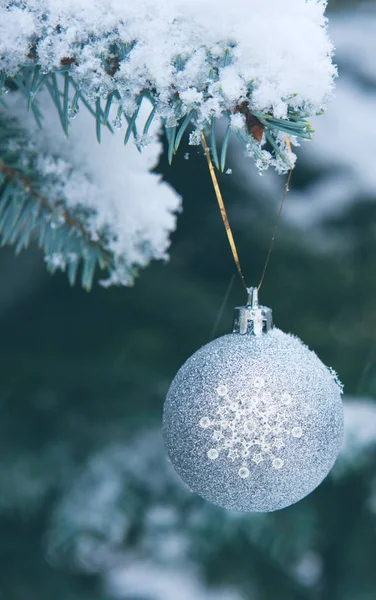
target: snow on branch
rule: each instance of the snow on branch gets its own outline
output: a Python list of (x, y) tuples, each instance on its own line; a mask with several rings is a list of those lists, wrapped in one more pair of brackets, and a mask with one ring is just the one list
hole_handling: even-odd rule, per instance
[[(137, 0), (27, 0), (9, 0), (0, 7), (0, 74), (2, 86), (9, 87), (12, 82), (24, 92), (32, 104), (40, 88), (47, 87), (57, 106), (63, 125), (67, 130), (67, 117), (76, 113), (80, 101), (92, 103), (98, 131), (107, 120), (113, 102), (118, 108), (117, 122), (124, 118), (127, 123), (126, 141), (132, 133), (141, 147), (147, 141), (148, 123), (141, 134), (135, 129), (142, 98), (149, 97), (153, 104), (149, 122), (157, 115), (162, 119), (168, 140), (171, 160), (185, 131), (191, 132), (190, 143), (200, 143), (197, 131), (205, 127), (212, 127), (212, 154), (217, 165), (224, 169), (229, 135), (225, 139), (220, 156), (215, 146), (215, 119), (226, 116), (229, 132), (235, 132), (261, 171), (271, 164), (282, 172), (294, 163), (295, 156), (287, 150), (286, 137), (296, 144), (299, 139), (312, 137), (306, 118), (323, 111), (332, 90), (336, 70), (331, 61), (333, 47), (326, 33), (325, 0), (234, 0), (227, 2), (216, 0)], [(64, 72), (66, 76), (64, 92), (60, 93), (52, 76), (57, 72)]]
[[(41, 101), (44, 117), (44, 128), (40, 130), (31, 114), (27, 113), (24, 100), (19, 93), (13, 93), (8, 108), (0, 108), (0, 123), (2, 130), (0, 145), (0, 239), (2, 244), (8, 243), (16, 245), (16, 251), (20, 251), (36, 236), (44, 252), (47, 265), (51, 273), (59, 269), (67, 272), (71, 285), (75, 282), (80, 264), (82, 264), (81, 280), (84, 287), (90, 290), (96, 266), (106, 270), (109, 275), (102, 285), (120, 284), (127, 285), (132, 283), (138, 269), (146, 265), (153, 259), (168, 259), (169, 233), (176, 227), (176, 212), (180, 210), (180, 198), (158, 175), (149, 172), (156, 166), (163, 146), (156, 138), (158, 132), (157, 121), (153, 125), (151, 142), (141, 155), (133, 145), (124, 148), (122, 137), (104, 130), (101, 145), (96, 143), (94, 131), (87, 125), (91, 118), (86, 108), (74, 123), (68, 140), (57, 124), (58, 118), (48, 95), (43, 93)], [(22, 127), (16, 118), (18, 114), (23, 114)]]

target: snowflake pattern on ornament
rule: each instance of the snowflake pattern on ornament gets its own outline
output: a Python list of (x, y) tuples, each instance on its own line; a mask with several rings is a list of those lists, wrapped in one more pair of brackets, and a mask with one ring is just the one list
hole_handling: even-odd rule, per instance
[(241, 392), (232, 398), (226, 385), (222, 383), (218, 385), (216, 391), (218, 403), (215, 418), (204, 416), (199, 420), (199, 426), (203, 429), (210, 430), (213, 447), (208, 450), (207, 455), (208, 459), (215, 461), (223, 453), (232, 461), (242, 463), (237, 474), (243, 479), (249, 477), (250, 473), (248, 466), (250, 461), (257, 465), (265, 461), (270, 461), (272, 468), (279, 470), (284, 466), (284, 460), (278, 456), (280, 450), (284, 448), (289, 437), (300, 438), (304, 435), (302, 428), (298, 426), (289, 426), (286, 411), (287, 407), (293, 402), (293, 397), (287, 392), (273, 397), (271, 393), (265, 389), (265, 380), (261, 377), (255, 377), (253, 381), (254, 394), (250, 396)]

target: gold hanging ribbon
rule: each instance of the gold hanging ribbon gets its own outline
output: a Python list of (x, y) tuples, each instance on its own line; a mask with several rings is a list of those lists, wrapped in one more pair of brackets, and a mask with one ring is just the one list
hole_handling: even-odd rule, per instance
[[(210, 154), (203, 131), (201, 131), (202, 142), (205, 152), (213, 185), (222, 217), (232, 253), (238, 272), (244, 287), (248, 293), (248, 290), (241, 267), (234, 239), (227, 215), (221, 192), (219, 186), (211, 159)], [(260, 290), (263, 283), (273, 248), (276, 235), (278, 231), (281, 214), (288, 192), (293, 169), (293, 167), (291, 167), (289, 172), (284, 191), (277, 217), (273, 234), (259, 284), (257, 289)], [(291, 152), (291, 144), (289, 138), (285, 140), (288, 151)]]
[[(279, 209), (273, 233), (268, 252), (265, 262), (261, 278), (258, 286), (258, 290), (260, 290), (264, 280), (267, 269), (270, 259), (274, 244), (275, 239), (278, 231), (280, 219), (285, 200), (289, 191), (289, 187), (293, 169), (291, 166), (288, 176), (283, 195)], [(290, 151), (291, 151), (291, 147), (288, 146)], [(288, 139), (289, 145), (290, 143)]]
[(241, 267), (235, 243), (232, 232), (227, 215), (221, 192), (218, 183), (213, 165), (211, 159), (209, 149), (207, 145), (204, 133), (201, 131), (202, 142), (206, 156), (213, 185), (220, 210), (232, 253), (238, 272), (243, 284), (245, 289), (247, 290), (247, 286), (245, 280)]

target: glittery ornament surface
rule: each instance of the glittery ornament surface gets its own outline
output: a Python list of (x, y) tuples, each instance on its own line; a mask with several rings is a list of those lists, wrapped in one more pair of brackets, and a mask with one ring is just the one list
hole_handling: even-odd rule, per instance
[(340, 448), (343, 430), (343, 412), (341, 400), (341, 389), (335, 376), (299, 339), (275, 328), (263, 336), (231, 334), (218, 338), (195, 353), (180, 369), (170, 387), (164, 409), (164, 438), (170, 458), (175, 468), (189, 487), (204, 498), (225, 508), (243, 511), (273, 511), (295, 503), (315, 489), (327, 475), (334, 463)]

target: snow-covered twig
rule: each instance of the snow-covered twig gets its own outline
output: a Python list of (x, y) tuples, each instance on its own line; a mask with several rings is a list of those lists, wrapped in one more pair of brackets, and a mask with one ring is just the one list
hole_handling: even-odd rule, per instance
[[(57, 115), (47, 94), (41, 100), (46, 128), (39, 130), (32, 115), (26, 113), (23, 98), (16, 94), (9, 109), (0, 109), (2, 136), (0, 144), (0, 236), (2, 244), (8, 243), (16, 245), (16, 251), (20, 251), (36, 236), (44, 252), (49, 271), (66, 270), (71, 284), (75, 282), (79, 266), (82, 261), (82, 285), (90, 290), (96, 266), (107, 270), (109, 276), (103, 285), (117, 284), (128, 285), (132, 283), (138, 268), (146, 265), (153, 259), (166, 259), (170, 233), (175, 227), (176, 213), (180, 208), (180, 198), (158, 175), (150, 173), (158, 161), (163, 146), (156, 139), (158, 128), (155, 121), (149, 145), (141, 155), (133, 145), (124, 148), (121, 136), (105, 131), (101, 146), (95, 142), (94, 133), (88, 125), (91, 118), (86, 108), (75, 122), (68, 141), (56, 125)], [(24, 111), (25, 115), (21, 126), (16, 116)]]
[[(7, 88), (16, 85), (28, 98), (30, 107), (35, 106), (35, 98), (42, 88), (47, 88), (55, 102), (64, 130), (68, 130), (69, 117), (76, 113), (80, 103), (88, 103), (95, 118), (98, 139), (113, 104), (117, 106), (116, 124), (126, 120), (126, 142), (133, 133), (140, 148), (145, 143), (150, 123), (156, 115), (162, 119), (168, 140), (170, 161), (178, 148), (184, 131), (191, 132), (191, 143), (201, 143), (197, 130), (210, 126), (213, 157), (217, 165), (224, 169), (227, 147), (224, 143), (220, 157), (215, 148), (215, 120), (225, 115), (230, 130), (236, 133), (249, 155), (253, 156), (259, 169), (263, 170), (272, 164), (281, 172), (293, 165), (295, 156), (286, 149), (286, 139), (311, 138), (311, 132), (306, 118), (322, 111), (331, 92), (336, 71), (331, 61), (332, 46), (326, 34), (325, 0), (234, 0), (230, 3), (211, 0), (165, 0), (161, 2), (142, 0), (135, 2), (114, 0), (12, 0), (0, 5), (0, 67), (1, 85)], [(138, 112), (146, 96), (153, 104), (149, 119), (141, 133), (137, 131)], [(64, 73), (63, 89), (59, 88), (56, 73)]]

